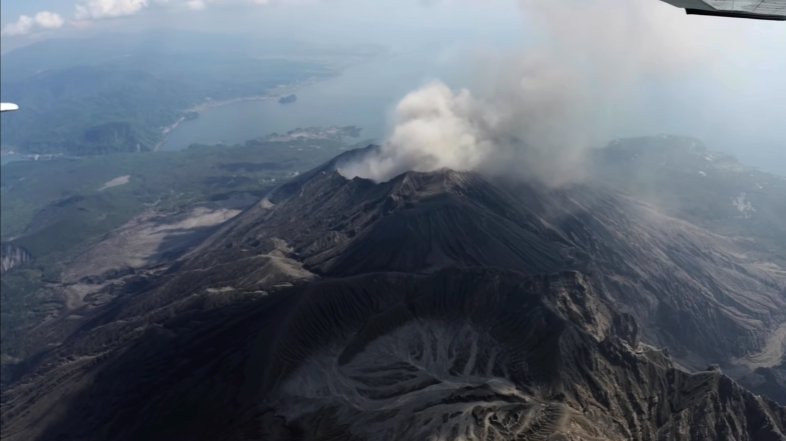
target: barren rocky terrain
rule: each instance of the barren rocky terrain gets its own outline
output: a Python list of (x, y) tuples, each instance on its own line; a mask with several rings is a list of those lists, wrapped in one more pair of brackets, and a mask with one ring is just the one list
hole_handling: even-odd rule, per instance
[[(384, 183), (343, 176), (340, 169), (376, 149), (352, 150), (284, 184), (238, 215), (213, 214), (210, 234), (179, 248), (177, 253), (139, 261), (134, 272), (112, 274), (108, 267), (122, 267), (162, 231), (138, 219), (106, 236), (64, 271), (72, 284), (91, 284), (90, 274), (103, 274), (95, 292), (28, 334), (42, 350), (19, 363), (2, 394), (2, 438), (12, 440), (401, 440), (786, 440), (783, 330), (786, 323), (786, 272), (776, 216), (786, 212), (786, 193), (779, 177), (758, 174), (726, 158), (721, 166), (694, 171), (693, 157), (719, 158), (682, 138), (626, 140), (598, 153), (598, 178), (569, 188), (555, 189), (450, 170), (404, 174)], [(740, 203), (741, 186), (755, 184), (769, 189)], [(725, 186), (698, 187), (713, 172)]]

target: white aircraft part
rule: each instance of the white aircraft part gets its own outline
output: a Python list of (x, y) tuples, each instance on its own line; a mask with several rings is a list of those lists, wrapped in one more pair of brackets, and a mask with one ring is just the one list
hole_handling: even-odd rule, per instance
[(679, 8), (710, 11), (714, 11), (734, 13), (777, 16), (782, 16), (786, 17), (786, 0), (662, 0)]
[(15, 104), (9, 103), (0, 103), (0, 112), (13, 111), (18, 110), (19, 107)]
[(665, 2), (677, 7), (685, 9), (692, 9), (711, 10), (715, 9), (703, 0), (662, 0)]
[(732, 11), (772, 15), (786, 15), (786, 0), (705, 0), (705, 2), (715, 9), (725, 11)]

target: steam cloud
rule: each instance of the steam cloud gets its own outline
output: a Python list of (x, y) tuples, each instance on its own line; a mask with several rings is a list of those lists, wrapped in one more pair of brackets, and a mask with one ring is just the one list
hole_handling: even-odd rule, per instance
[(392, 132), (377, 154), (363, 161), (341, 168), (345, 175), (362, 177), (381, 182), (407, 171), (430, 171), (446, 168), (516, 176), (556, 186), (577, 182), (585, 177), (583, 164), (589, 149), (603, 137), (616, 118), (624, 114), (636, 88), (645, 80), (679, 73), (694, 62), (701, 62), (695, 43), (702, 41), (691, 25), (680, 26), (679, 10), (652, 0), (520, 0), (531, 28), (537, 31), (542, 40), (522, 53), (483, 57), (474, 64), (485, 66), (480, 73), (481, 85), (473, 90), (452, 90), (440, 81), (430, 83), (404, 97), (397, 106)]
[(553, 67), (545, 61), (525, 58), (514, 73), (502, 74), (489, 96), (477, 98), (468, 90), (453, 91), (441, 82), (435, 81), (406, 96), (397, 106), (395, 126), (390, 137), (382, 146), (379, 154), (362, 162), (342, 168), (344, 175), (365, 177), (378, 181), (386, 181), (405, 171), (431, 171), (444, 168), (462, 171), (467, 170), (513, 173), (524, 172), (548, 182), (559, 183), (573, 181), (580, 178), (572, 174), (576, 170), (587, 142), (585, 133), (580, 130), (580, 116), (585, 102), (570, 73)]

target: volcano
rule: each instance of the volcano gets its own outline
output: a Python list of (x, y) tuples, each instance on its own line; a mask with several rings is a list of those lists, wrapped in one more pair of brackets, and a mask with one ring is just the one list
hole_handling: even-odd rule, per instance
[[(786, 418), (778, 367), (784, 363), (786, 316), (786, 268), (776, 246), (753, 233), (743, 238), (699, 221), (695, 210), (688, 214), (656, 204), (650, 193), (620, 190), (624, 172), (561, 190), (458, 171), (408, 172), (382, 183), (343, 176), (341, 167), (375, 152), (374, 147), (349, 152), (282, 185), (175, 260), (108, 284), (100, 304), (86, 305), (42, 325), (38, 332), (60, 340), (20, 366), (20, 376), (3, 391), (3, 440), (35, 440), (369, 440), (786, 440)], [(604, 151), (605, 172), (631, 151), (627, 146)], [(726, 166), (723, 173), (748, 173)]]

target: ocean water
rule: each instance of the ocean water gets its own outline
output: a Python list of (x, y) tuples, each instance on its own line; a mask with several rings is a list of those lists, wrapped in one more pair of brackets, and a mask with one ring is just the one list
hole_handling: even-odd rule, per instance
[(386, 135), (395, 106), (405, 95), (430, 81), (441, 79), (449, 84), (457, 78), (457, 71), (439, 60), (439, 48), (432, 49), (391, 54), (361, 65), (351, 67), (338, 76), (306, 87), (296, 92), (297, 99), (295, 103), (281, 105), (276, 99), (261, 101), (246, 101), (209, 109), (201, 113), (198, 119), (184, 122), (170, 133), (166, 143), (162, 145), (161, 150), (181, 150), (194, 143), (213, 145), (222, 143), (230, 145), (240, 143), (272, 133), (285, 133), (293, 129), (320, 126), (342, 126), (353, 125), (362, 128), (361, 139), (381, 139)]
[(23, 160), (27, 160), (23, 157), (22, 157), (15, 155), (3, 155), (1, 156), (0, 157), (0, 166), (3, 166), (11, 162), (12, 162)]

